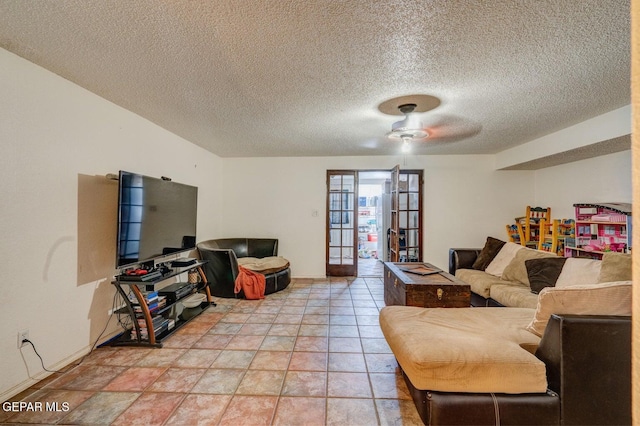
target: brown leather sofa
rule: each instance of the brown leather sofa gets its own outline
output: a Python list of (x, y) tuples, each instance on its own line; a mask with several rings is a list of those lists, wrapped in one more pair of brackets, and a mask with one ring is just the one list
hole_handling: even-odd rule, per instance
[[(458, 269), (471, 269), (481, 251), (481, 248), (449, 248), (449, 260), (448, 269), (450, 274), (454, 276)], [(499, 306), (498, 302), (491, 303), (485, 297), (481, 296), (474, 292), (471, 292), (471, 306), (481, 307), (482, 306)]]
[(618, 316), (592, 316), (552, 315), (535, 355), (545, 363), (548, 386), (547, 392), (538, 394), (513, 394), (440, 392), (416, 389), (403, 371), (404, 377), (421, 418), (426, 425), (497, 425), (501, 424), (518, 425), (624, 425), (631, 424), (631, 318)]
[[(228, 238), (224, 239), (214, 239), (201, 242), (196, 245), (201, 259), (208, 261), (203, 268), (213, 296), (228, 298), (244, 298), (243, 292), (234, 293), (235, 283), (238, 273), (238, 258), (245, 258), (249, 257), (261, 259), (278, 256), (278, 239), (260, 238)], [(288, 266), (280, 270), (263, 272), (266, 279), (265, 294), (270, 294), (282, 290), (290, 284), (291, 278), (290, 268)]]

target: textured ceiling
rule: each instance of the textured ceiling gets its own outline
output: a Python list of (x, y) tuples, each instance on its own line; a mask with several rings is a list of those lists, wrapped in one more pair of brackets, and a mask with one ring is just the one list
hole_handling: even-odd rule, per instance
[(439, 98), (442, 104), (422, 115), (432, 137), (412, 149), (415, 154), (466, 154), (497, 153), (630, 103), (630, 5), (628, 0), (451, 0), (413, 1), (171, 0), (1, 0), (0, 5), (0, 46), (48, 69), (222, 157), (368, 155), (399, 154), (398, 144), (384, 137), (398, 117), (381, 113), (377, 106), (392, 98), (413, 94), (427, 94)]

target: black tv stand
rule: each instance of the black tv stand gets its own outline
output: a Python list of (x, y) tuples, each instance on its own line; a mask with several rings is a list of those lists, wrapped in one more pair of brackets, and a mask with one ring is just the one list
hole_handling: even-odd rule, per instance
[[(145, 277), (145, 275), (131, 276), (124, 274), (118, 275), (112, 283), (124, 300), (125, 306), (114, 313), (120, 315), (130, 315), (132, 327), (112, 341), (110, 345), (117, 346), (128, 345), (162, 347), (162, 341), (211, 306), (216, 306), (212, 299), (206, 276), (202, 268), (206, 261), (198, 261), (191, 265), (186, 267), (165, 268), (166, 272), (146, 281), (139, 280), (138, 277)], [(165, 299), (167, 303), (162, 306), (154, 305), (158, 299), (156, 286), (166, 280), (194, 270), (201, 276), (201, 282), (197, 285), (188, 287), (190, 291), (179, 292), (175, 297)], [(195, 307), (191, 308), (183, 307), (180, 313), (179, 302), (195, 292), (203, 292), (206, 296), (206, 301)]]

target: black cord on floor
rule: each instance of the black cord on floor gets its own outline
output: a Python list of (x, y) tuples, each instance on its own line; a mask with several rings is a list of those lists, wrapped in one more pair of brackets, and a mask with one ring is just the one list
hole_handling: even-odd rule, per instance
[(37, 351), (34, 344), (28, 339), (24, 339), (23, 338), (22, 343), (29, 343), (32, 347), (34, 351), (34, 352), (38, 357), (40, 360), (43, 370), (48, 372), (55, 373), (63, 373), (63, 371), (59, 370), (50, 370), (46, 368), (44, 364), (43, 359)]
[[(90, 350), (89, 353), (85, 354), (73, 367), (80, 365), (85, 359), (88, 356), (94, 351), (98, 342), (106, 330), (109, 323), (111, 319), (114, 315), (112, 313), (109, 317), (103, 329), (98, 337), (95, 341)], [(46, 368), (44, 364), (43, 359), (38, 352), (33, 342), (28, 339), (23, 339), (21, 343), (29, 343), (40, 360), (43, 370), (48, 372), (55, 373), (65, 373), (61, 370), (50, 370)], [(118, 294), (117, 291), (114, 295), (112, 302), (112, 311), (114, 311)]]
[(112, 313), (109, 317), (104, 327), (99, 335), (96, 339), (89, 352), (82, 357), (75, 366), (80, 365), (85, 359), (87, 357), (92, 354), (95, 349), (98, 342), (102, 336), (105, 332), (111, 319), (114, 315), (115, 311), (116, 302), (118, 299), (118, 292), (116, 291), (112, 300)]

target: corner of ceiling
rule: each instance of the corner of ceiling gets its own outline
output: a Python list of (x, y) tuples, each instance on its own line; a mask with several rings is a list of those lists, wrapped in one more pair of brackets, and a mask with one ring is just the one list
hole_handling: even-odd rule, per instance
[(630, 104), (553, 133), (496, 154), (496, 170), (536, 170), (631, 149), (631, 105)]

